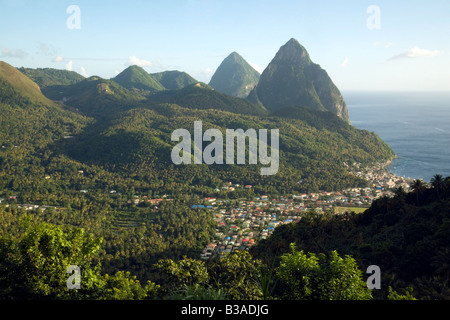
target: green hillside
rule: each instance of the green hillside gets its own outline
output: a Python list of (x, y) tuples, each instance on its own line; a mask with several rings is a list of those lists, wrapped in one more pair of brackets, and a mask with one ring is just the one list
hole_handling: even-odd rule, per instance
[(85, 79), (83, 76), (73, 71), (55, 69), (53, 68), (39, 68), (35, 69), (22, 67), (22, 68), (17, 69), (31, 79), (42, 89), (52, 86), (63, 85), (69, 85), (74, 84), (81, 81)]
[[(336, 190), (353, 185), (364, 185), (364, 181), (349, 175), (341, 163), (348, 161), (366, 164), (393, 158), (393, 154), (389, 147), (374, 134), (354, 128), (330, 113), (325, 114), (320, 112), (306, 119), (286, 119), (279, 117), (246, 115), (220, 110), (208, 110), (185, 108), (175, 104), (161, 104), (131, 110), (118, 114), (110, 121), (94, 126), (67, 148), (67, 154), (79, 161), (135, 174), (146, 180), (157, 180), (164, 176), (166, 181), (173, 181), (174, 190), (189, 192), (190, 186), (199, 184), (212, 189), (223, 180), (234, 180), (242, 183), (251, 182), (262, 191), (284, 193), (323, 189)], [(202, 120), (204, 129), (217, 128), (223, 132), (227, 129), (257, 129), (261, 128), (280, 129), (280, 168), (276, 176), (270, 177), (262, 177), (259, 169), (262, 165), (183, 165), (177, 166), (173, 164), (170, 157), (171, 151), (175, 143), (170, 140), (171, 134), (175, 129), (184, 128), (192, 132), (194, 120)], [(320, 123), (328, 121), (327, 117), (336, 123), (334, 127), (320, 127)], [(303, 178), (304, 184), (297, 184)]]
[(145, 93), (149, 93), (162, 90), (166, 88), (155, 79), (147, 72), (141, 67), (134, 65), (127, 68), (111, 80), (117, 83), (125, 88), (132, 90), (136, 90)]
[(1, 81), (5, 84), (5, 87), (2, 86), (2, 96), (6, 96), (19, 95), (25, 97), (29, 99), (33, 102), (42, 103), (46, 104), (53, 105), (54, 103), (45, 97), (42, 93), (38, 85), (30, 79), (24, 75), (15, 68), (8, 64), (0, 60), (0, 77)]
[(75, 113), (66, 110), (62, 107), (44, 96), (41, 92), (37, 84), (13, 67), (3, 62), (0, 62), (0, 143), (8, 149), (17, 146), (17, 151), (33, 150), (37, 148), (42, 148), (51, 143), (62, 138), (66, 135), (76, 134), (80, 132), (83, 126), (87, 123), (87, 119)]
[(109, 117), (116, 112), (137, 106), (136, 105), (145, 98), (137, 93), (129, 90), (123, 87), (111, 80), (107, 80), (96, 76), (92, 76), (82, 81), (72, 85), (62, 86), (56, 86), (49, 88), (45, 91), (46, 95), (53, 100), (61, 102), (76, 109), (85, 115), (92, 116), (99, 118)]
[(149, 74), (165, 88), (171, 90), (181, 89), (187, 86), (197, 83), (197, 81), (189, 75), (187, 73), (175, 70), (167, 71), (156, 73)]
[(218, 92), (209, 86), (201, 82), (197, 82), (182, 89), (159, 92), (152, 95), (148, 96), (147, 101), (152, 104), (168, 103), (177, 104), (183, 107), (195, 109), (213, 109), (226, 111), (243, 114), (251, 114), (260, 115), (268, 113), (265, 108), (254, 104), (247, 100), (238, 98)]

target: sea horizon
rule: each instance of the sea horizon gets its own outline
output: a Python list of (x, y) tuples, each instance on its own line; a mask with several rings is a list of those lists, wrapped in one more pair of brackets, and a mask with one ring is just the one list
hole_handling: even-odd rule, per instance
[(394, 150), (396, 157), (388, 169), (396, 175), (415, 179), (422, 179), (428, 183), (435, 174), (440, 174), (445, 177), (450, 175), (450, 152), (448, 147), (450, 143), (450, 91), (380, 91), (355, 90), (351, 91), (342, 91), (348, 107), (350, 120), (353, 126), (376, 133)]

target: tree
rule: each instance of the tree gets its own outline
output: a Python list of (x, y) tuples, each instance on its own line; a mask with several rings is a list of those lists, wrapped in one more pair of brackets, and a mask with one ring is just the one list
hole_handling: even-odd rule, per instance
[(82, 297), (81, 291), (68, 289), (66, 282), (68, 277), (67, 270), (68, 266), (75, 265), (82, 269), (81, 278), (83, 285), (83, 292), (93, 294), (98, 288), (100, 281), (99, 265), (92, 267), (91, 262), (99, 248), (102, 240), (101, 238), (95, 239), (91, 236), (85, 234), (84, 229), (73, 229), (56, 226), (46, 223), (38, 223), (34, 225), (28, 220), (22, 220), (23, 225), (26, 229), (18, 240), (3, 236), (0, 245), (0, 264), (3, 270), (0, 279), (3, 289), (1, 294), (6, 298), (21, 299), (74, 299)]
[(395, 193), (396, 198), (401, 202), (403, 203), (407, 194), (404, 188), (402, 187), (404, 186), (401, 186), (397, 188), (394, 193)]
[(393, 290), (391, 286), (389, 286), (388, 290), (388, 299), (391, 300), (418, 300), (412, 295), (413, 289), (412, 287), (409, 287), (404, 290), (405, 292), (405, 294), (400, 294), (394, 290)]
[(248, 300), (261, 299), (263, 295), (260, 282), (262, 264), (260, 260), (255, 260), (248, 251), (239, 250), (230, 253), (220, 260), (213, 263), (209, 269), (211, 280), (219, 285), (225, 292), (228, 297), (233, 300)]
[(310, 300), (367, 300), (372, 298), (371, 293), (366, 284), (362, 278), (362, 273), (358, 268), (355, 260), (351, 256), (340, 257), (336, 251), (331, 251), (328, 256), (324, 254), (307, 253), (306, 255), (303, 251), (297, 251), (295, 244), (290, 245), (291, 252), (282, 255), (280, 264), (277, 269), (276, 274), (282, 284), (283, 291), (282, 296), (289, 299)]
[(435, 268), (435, 273), (442, 276), (442, 277), (446, 279), (450, 279), (450, 249), (447, 247), (443, 247), (439, 249), (438, 249), (435, 256), (432, 257), (430, 265), (434, 268)]
[(209, 280), (209, 275), (204, 262), (198, 260), (184, 257), (186, 258), (176, 262), (170, 259), (162, 259), (155, 265), (158, 269), (160, 274), (163, 275), (165, 282), (166, 282), (163, 289), (163, 293), (169, 295), (174, 294), (178, 291), (185, 289), (187, 287), (194, 285), (199, 285), (203, 286), (207, 284)]
[(131, 276), (129, 272), (118, 271), (113, 276), (105, 275), (105, 286), (104, 286), (101, 299), (104, 300), (139, 300), (152, 298), (156, 297), (157, 292), (159, 288), (159, 285), (155, 285), (155, 283), (148, 281), (145, 286), (141, 286), (140, 282), (136, 278), (136, 276)]
[[(139, 299), (153, 297), (159, 287), (149, 281), (143, 288), (135, 277), (131, 277), (129, 273), (117, 272), (114, 276), (102, 275), (100, 264), (93, 264), (94, 259), (99, 251), (102, 239), (87, 235), (83, 229), (56, 226), (49, 223), (39, 222), (32, 222), (29, 218), (21, 220), (23, 231), (17, 238), (5, 235), (0, 238), (0, 299)], [(69, 266), (74, 266), (80, 271), (79, 278), (80, 288), (69, 288)]]
[(437, 174), (433, 176), (433, 177), (431, 180), (431, 184), (436, 191), (437, 195), (439, 200), (441, 200), (441, 195), (440, 197), (441, 191), (445, 191), (445, 181), (442, 175)]
[(421, 179), (417, 179), (416, 178), (410, 187), (416, 196), (417, 201), (417, 205), (419, 205), (419, 197), (423, 194), (426, 189), (426, 186)]

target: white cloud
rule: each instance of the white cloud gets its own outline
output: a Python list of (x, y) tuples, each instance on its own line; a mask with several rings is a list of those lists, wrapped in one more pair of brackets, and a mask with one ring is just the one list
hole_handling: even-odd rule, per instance
[(61, 62), (65, 59), (64, 58), (60, 56), (56, 56), (56, 57), (52, 59), (52, 62)]
[(149, 61), (140, 59), (135, 56), (130, 56), (127, 62), (126, 61), (126, 65), (130, 66), (132, 65), (136, 65), (142, 67), (149, 67), (153, 66), (153, 63)]
[(249, 63), (255, 70), (261, 74), (262, 74), (263, 70), (259, 65), (249, 62)]
[(85, 68), (82, 66), (80, 69), (81, 72), (80, 73), (82, 76), (87, 77), (89, 76)]
[(430, 50), (422, 49), (416, 46), (415, 45), (408, 53), (408, 57), (414, 58), (421, 57), (433, 57), (438, 55), (441, 54), (441, 51), (437, 50)]
[(208, 67), (207, 68), (203, 70), (202, 74), (206, 77), (212, 77), (212, 75), (213, 75), (215, 71), (212, 69)]
[(204, 82), (207, 83), (209, 82), (215, 71), (215, 70), (209, 67), (207, 67), (201, 70), (200, 69), (193, 71), (195, 70), (189, 71), (190, 70), (186, 71), (198, 81)]
[(8, 48), (2, 46), (0, 49), (1, 49), (1, 57), (7, 57), (23, 59), (27, 57), (28, 55), (29, 54), (20, 49), (15, 50), (15, 51)]
[(415, 58), (434, 57), (440, 55), (442, 52), (438, 50), (432, 50), (422, 49), (417, 46), (414, 46), (414, 47), (407, 51), (389, 58), (388, 61), (404, 58)]
[(66, 70), (71, 71), (73, 71), (73, 65), (72, 61), (69, 61), (65, 66)]
[(345, 57), (343, 61), (341, 62), (341, 66), (344, 67), (348, 64), (349, 60), (348, 57)]

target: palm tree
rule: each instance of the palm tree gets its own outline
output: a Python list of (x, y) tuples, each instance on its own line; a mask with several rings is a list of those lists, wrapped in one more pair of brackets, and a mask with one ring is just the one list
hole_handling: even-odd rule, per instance
[(399, 200), (403, 202), (406, 196), (406, 192), (404, 188), (402, 186), (398, 187), (395, 191), (395, 195)]
[(445, 183), (444, 179), (442, 175), (437, 174), (433, 176), (433, 177), (431, 180), (431, 184), (435, 189), (439, 200), (441, 200), (440, 195), (440, 191), (443, 191), (445, 187)]
[(419, 195), (422, 195), (426, 189), (426, 186), (422, 179), (416, 179), (412, 184), (410, 187), (412, 191), (416, 194), (417, 201), (417, 205), (419, 205)]
[(436, 255), (431, 258), (431, 260), (430, 265), (435, 268), (435, 272), (448, 280), (449, 278), (450, 280), (450, 252), (449, 248), (445, 247), (441, 247), (436, 253)]

